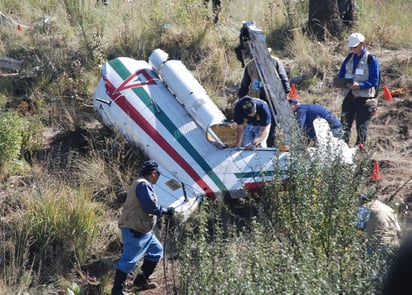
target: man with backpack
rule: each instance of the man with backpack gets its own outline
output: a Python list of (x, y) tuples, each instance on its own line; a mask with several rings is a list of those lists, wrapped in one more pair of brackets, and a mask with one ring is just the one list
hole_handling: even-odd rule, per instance
[(348, 38), (348, 42), (346, 47), (350, 48), (352, 52), (346, 57), (341, 66), (338, 77), (347, 81), (346, 87), (341, 90), (344, 97), (342, 108), (341, 121), (343, 125), (344, 134), (343, 138), (349, 145), (353, 121), (356, 120), (356, 128), (357, 132), (356, 145), (365, 143), (367, 137), (368, 127), (372, 116), (376, 110), (375, 100), (374, 99), (377, 95), (380, 77), (380, 66), (376, 57), (368, 52), (365, 42), (365, 37), (359, 33), (353, 33)]

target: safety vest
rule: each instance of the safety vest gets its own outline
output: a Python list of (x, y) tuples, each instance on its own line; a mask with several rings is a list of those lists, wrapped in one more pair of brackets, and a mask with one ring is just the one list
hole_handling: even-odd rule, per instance
[[(141, 233), (146, 233), (152, 230), (155, 225), (157, 220), (157, 216), (153, 214), (145, 212), (142, 208), (140, 203), (136, 195), (136, 189), (137, 185), (143, 182), (151, 183), (143, 177), (134, 181), (130, 186), (128, 190), (126, 200), (123, 206), (123, 210), (119, 219), (118, 224), (120, 228), (129, 228), (137, 231)], [(155, 202), (157, 202), (156, 195), (155, 197)]]
[[(369, 79), (369, 74), (368, 57), (369, 53), (367, 50), (360, 60), (356, 69), (353, 68), (354, 62), (353, 64), (354, 53), (350, 56), (346, 64), (345, 78), (352, 78), (354, 82), (360, 83), (365, 81)], [(352, 92), (355, 97), (364, 97), (375, 98), (375, 87), (370, 87), (372, 88), (356, 90), (352, 90)], [(343, 90), (343, 96), (346, 96), (351, 89), (345, 88)]]

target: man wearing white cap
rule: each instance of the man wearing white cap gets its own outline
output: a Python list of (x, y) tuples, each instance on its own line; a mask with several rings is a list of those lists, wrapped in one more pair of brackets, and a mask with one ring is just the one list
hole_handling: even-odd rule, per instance
[(365, 43), (365, 37), (360, 33), (353, 33), (348, 38), (348, 42), (346, 46), (352, 51), (345, 59), (342, 64), (337, 78), (347, 79), (346, 88), (343, 88), (343, 93), (344, 99), (342, 105), (341, 121), (343, 125), (344, 134), (343, 139), (349, 144), (351, 132), (351, 128), (354, 120), (356, 120), (356, 128), (357, 132), (356, 145), (365, 143), (366, 141), (369, 123), (372, 116), (375, 110), (375, 106), (370, 102), (376, 95), (376, 88), (379, 82), (379, 63), (376, 57), (368, 52)]

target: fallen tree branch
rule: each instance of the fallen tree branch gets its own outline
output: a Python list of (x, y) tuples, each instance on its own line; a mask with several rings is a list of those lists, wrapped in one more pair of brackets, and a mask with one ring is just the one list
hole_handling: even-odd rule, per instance
[(389, 198), (386, 202), (388, 204), (390, 203), (395, 196), (408, 182), (412, 180), (412, 177), (410, 177), (407, 181), (400, 186)]

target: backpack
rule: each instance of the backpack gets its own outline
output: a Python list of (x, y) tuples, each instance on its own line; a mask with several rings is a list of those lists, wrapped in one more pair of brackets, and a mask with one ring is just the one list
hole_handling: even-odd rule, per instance
[[(381, 79), (381, 71), (379, 67), (378, 81), (377, 85), (373, 88), (375, 88), (375, 94), (373, 98), (376, 98), (378, 96), (379, 92), (380, 85)], [(367, 60), (367, 64), (370, 65), (372, 61), (372, 57), (375, 55), (369, 54), (368, 55)], [(345, 59), (345, 61), (349, 60), (352, 56), (354, 53), (352, 52), (348, 54), (348, 55)]]

